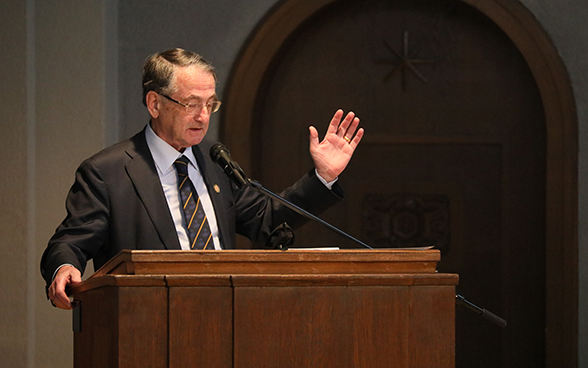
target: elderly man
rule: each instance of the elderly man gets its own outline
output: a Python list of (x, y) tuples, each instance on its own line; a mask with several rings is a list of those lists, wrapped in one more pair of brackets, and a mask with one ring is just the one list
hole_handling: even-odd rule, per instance
[[(47, 294), (55, 306), (66, 309), (72, 308), (65, 289), (68, 284), (79, 282), (88, 260), (93, 259), (96, 270), (123, 249), (181, 250), (200, 249), (232, 249), (235, 245), (235, 234), (239, 233), (254, 241), (264, 241), (275, 227), (285, 222), (294, 227), (301, 225), (305, 219), (249, 187), (240, 188), (232, 182), (207, 154), (213, 144), (205, 139), (211, 114), (217, 111), (221, 104), (216, 95), (216, 75), (212, 66), (197, 54), (181, 49), (173, 49), (152, 55), (146, 60), (143, 71), (143, 101), (152, 119), (144, 130), (127, 140), (105, 149), (83, 162), (77, 170), (75, 181), (66, 200), (67, 215), (50, 240), (41, 260), (41, 272), (48, 285)], [(363, 135), (363, 129), (358, 129), (359, 119), (350, 112), (343, 118), (343, 111), (339, 110), (333, 116), (324, 139), (319, 142), (317, 129), (310, 127), (310, 152), (316, 167), (281, 195), (302, 208), (318, 213), (339, 201), (343, 194), (335, 181), (347, 165)]]

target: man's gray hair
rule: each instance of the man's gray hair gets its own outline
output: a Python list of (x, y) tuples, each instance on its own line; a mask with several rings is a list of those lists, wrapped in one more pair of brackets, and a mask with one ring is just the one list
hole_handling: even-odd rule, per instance
[(149, 91), (153, 91), (169, 95), (173, 93), (171, 84), (176, 67), (185, 67), (195, 65), (200, 67), (203, 71), (208, 72), (217, 80), (216, 73), (213, 65), (196, 53), (179, 48), (175, 48), (159, 52), (149, 56), (145, 61), (143, 68), (142, 83), (143, 81), (143, 93), (142, 102), (146, 107), (146, 96)]

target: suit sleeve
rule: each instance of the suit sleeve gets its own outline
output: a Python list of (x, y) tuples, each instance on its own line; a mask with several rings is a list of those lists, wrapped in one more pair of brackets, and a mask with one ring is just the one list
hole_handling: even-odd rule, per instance
[(106, 187), (94, 160), (90, 158), (82, 163), (76, 172), (75, 181), (68, 194), (66, 201), (67, 215), (50, 240), (41, 260), (41, 273), (48, 286), (52, 281), (53, 274), (58, 267), (64, 264), (70, 264), (77, 268), (83, 274), (88, 260), (92, 258), (105, 242), (108, 234), (109, 200)]
[[(247, 237), (254, 242), (263, 243), (277, 226), (285, 222), (293, 228), (299, 227), (309, 220), (276, 201), (258, 192), (252, 188), (248, 187), (241, 192), (236, 202), (236, 228), (238, 233)], [(314, 169), (298, 180), (295, 184), (279, 194), (290, 202), (316, 215), (320, 214), (343, 198), (343, 191), (336, 182), (330, 191), (318, 178)]]

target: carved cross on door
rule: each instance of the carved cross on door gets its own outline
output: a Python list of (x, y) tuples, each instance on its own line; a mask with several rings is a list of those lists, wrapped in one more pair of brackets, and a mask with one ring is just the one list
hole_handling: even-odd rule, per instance
[(385, 41), (384, 42), (388, 49), (395, 55), (395, 59), (390, 59), (380, 60), (379, 63), (383, 64), (394, 65), (393, 69), (387, 74), (383, 81), (386, 82), (399, 73), (401, 74), (401, 80), (403, 93), (407, 91), (407, 74), (412, 73), (413, 74), (425, 83), (429, 83), (427, 79), (417, 68), (418, 65), (427, 64), (433, 64), (435, 60), (414, 58), (414, 57), (418, 50), (409, 53), (409, 44), (408, 31), (404, 31), (403, 38), (403, 46), (402, 53), (397, 51), (389, 42)]

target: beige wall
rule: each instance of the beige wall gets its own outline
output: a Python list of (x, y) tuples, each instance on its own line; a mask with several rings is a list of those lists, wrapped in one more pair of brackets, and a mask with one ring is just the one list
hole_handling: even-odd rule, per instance
[(0, 280), (2, 280), (0, 310), (0, 356), (4, 357), (15, 367), (23, 366), (26, 354), (27, 335), (29, 323), (27, 316), (28, 295), (27, 280), (27, 258), (29, 253), (26, 246), (27, 231), (24, 225), (27, 219), (27, 151), (26, 78), (26, 24), (24, 20), (25, 4), (11, 4), (0, 12), (0, 22), (3, 30), (0, 34), (0, 44), (4, 46), (0, 58), (0, 67), (4, 75), (0, 96), (1, 106), (0, 122), (1, 126), (0, 143), (0, 170), (4, 179), (0, 181), (0, 230), (3, 255), (0, 259)]
[[(74, 171), (82, 160), (103, 147), (104, 95), (104, 51), (103, 6), (102, 1), (72, 1), (36, 1), (34, 22), (35, 76), (35, 187), (35, 234), (34, 249), (38, 261), (55, 228), (65, 215), (64, 207), (65, 191), (72, 183)], [(32, 347), (36, 353), (34, 367), (72, 367), (72, 346), (71, 313), (48, 307), (42, 291), (43, 284), (39, 277), (35, 277), (36, 330), (35, 336), (36, 346)]]
[(3, 49), (0, 55), (0, 63), (4, 76), (0, 96), (1, 118), (2, 125), (0, 163), (3, 178), (0, 182), (0, 224), (2, 255), (0, 259), (0, 278), (3, 282), (0, 306), (0, 365), (4, 367), (72, 367), (71, 313), (51, 308), (44, 296), (44, 287), (39, 271), (39, 260), (48, 239), (65, 214), (63, 203), (67, 188), (71, 185), (75, 169), (81, 160), (101, 148), (103, 144), (104, 98), (104, 34), (102, 1), (73, 1), (1, 1), (0, 22), (2, 28), (0, 39)]

